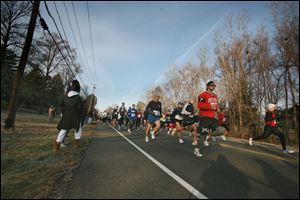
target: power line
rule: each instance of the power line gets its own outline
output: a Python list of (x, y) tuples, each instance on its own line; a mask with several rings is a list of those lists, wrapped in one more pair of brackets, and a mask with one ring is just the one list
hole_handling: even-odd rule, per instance
[(78, 50), (79, 55), (82, 62), (83, 64), (84, 62), (79, 51), (79, 46), (76, 39), (74, 31), (72, 25), (69, 15), (68, 11), (66, 7), (65, 2), (63, 2), (65, 11), (66, 11), (67, 16), (69, 24), (70, 24), (71, 31), (76, 45), (76, 47)]
[[(55, 1), (53, 1), (56, 11), (57, 14), (62, 28), (65, 38), (67, 38), (67, 36), (63, 25), (62, 21), (60, 17), (60, 15), (57, 8)], [(78, 46), (77, 46), (79, 57), (81, 60), (82, 64), (84, 64), (80, 54), (79, 51)], [(69, 46), (65, 46), (70, 48), (69, 49), (71, 52), (72, 50), (70, 46)], [(87, 73), (89, 77), (91, 76), (89, 75), (91, 74)], [(74, 67), (75, 65), (73, 61)], [(55, 19), (54, 22), (55, 24)], [(67, 49), (68, 51), (68, 48)]]
[(56, 11), (57, 14), (62, 28), (65, 38), (67, 38), (67, 36), (63, 25), (58, 11), (55, 1), (53, 1)]
[(71, 2), (75, 18), (79, 34), (81, 43), (82, 45), (85, 57), (90, 74), (91, 73), (87, 58), (86, 53), (82, 39), (82, 38), (78, 22), (77, 17), (74, 6), (73, 2)]
[(91, 27), (90, 22), (90, 16), (88, 2), (87, 0), (87, 4), (88, 16), (89, 25), (90, 35), (91, 45), (92, 51), (92, 55), (94, 68), (96, 79), (97, 81), (98, 74), (97, 76), (97, 71), (95, 65), (94, 52), (93, 48), (92, 35)]
[[(63, 59), (67, 65), (67, 66), (73, 75), (75, 79), (76, 77), (76, 76), (72, 69), (71, 68), (68, 62), (65, 58), (66, 57), (62, 52), (59, 46), (49, 30), (49, 29), (45, 21), (41, 16), (39, 12), (38, 16), (39, 14), (40, 21), (43, 28), (43, 29), (47, 31), (51, 37), (58, 49), (63, 58)], [(79, 79), (82, 85), (84, 85), (82, 80), (81, 80), (79, 76)], [(83, 90), (85, 90), (84, 88), (83, 86)], [(85, 91), (86, 93), (88, 92), (86, 91)]]
[(73, 58), (71, 57), (71, 53), (69, 52), (68, 45), (67, 46), (63, 38), (57, 25), (55, 20), (51, 14), (49, 10), (46, 2), (44, 1), (45, 6), (47, 11), (49, 15), (53, 21), (60, 37), (62, 41), (65, 46), (65, 50), (66, 49), (71, 61), (72, 61), (73, 65), (74, 65), (74, 69), (76, 69), (76, 64), (74, 62)]
[[(46, 2), (44, 1), (45, 6), (47, 11), (49, 15), (53, 21), (57, 30), (62, 41), (65, 47), (65, 49), (66, 49), (71, 61), (72, 61), (72, 62), (74, 66), (75, 71), (76, 69), (76, 64), (74, 62), (73, 58), (71, 57), (71, 53), (69, 51), (67, 47), (68, 47), (65, 42), (56, 23), (55, 19), (54, 19), (49, 10)], [(80, 82), (81, 80), (83, 87), (84, 85), (84, 84), (80, 77), (79, 76)], [(76, 77), (72, 70), (69, 68), (74, 76), (75, 77)], [(63, 55), (63, 59), (65, 59), (64, 55), (62, 54)], [(55, 39), (54, 42), (56, 43)], [(51, 36), (52, 38), (52, 35)]]

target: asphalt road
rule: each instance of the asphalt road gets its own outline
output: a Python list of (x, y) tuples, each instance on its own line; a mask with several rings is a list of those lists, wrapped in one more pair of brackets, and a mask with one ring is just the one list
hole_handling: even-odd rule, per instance
[(144, 131), (140, 131), (130, 134), (125, 131), (118, 132), (108, 125), (98, 124), (96, 131), (96, 135), (90, 143), (87, 151), (68, 188), (64, 198), (91, 198), (104, 199), (119, 198), (142, 199), (146, 198), (157, 199), (184, 199), (207, 198), (211, 199), (218, 198), (237, 198), (241, 199), (252, 198), (293, 199), (299, 199), (299, 150), (294, 154), (284, 154), (279, 146), (257, 143), (253, 146), (249, 146), (248, 141), (228, 138), (225, 142), (219, 139), (208, 147), (201, 145), (200, 152), (204, 157), (198, 158), (193, 156), (192, 138), (188, 134), (184, 135), (185, 144), (178, 144), (178, 137), (167, 135), (165, 131), (160, 133), (158, 137), (146, 144), (144, 140)]

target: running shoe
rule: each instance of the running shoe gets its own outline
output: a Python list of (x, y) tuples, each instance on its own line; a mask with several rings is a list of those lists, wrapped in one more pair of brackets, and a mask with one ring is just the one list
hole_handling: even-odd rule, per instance
[(225, 135), (221, 135), (220, 137), (221, 137), (223, 141), (226, 141), (226, 139)]
[(285, 153), (294, 153), (295, 151), (290, 150), (286, 149), (282, 151)]
[(149, 141), (149, 139), (147, 135), (145, 138), (145, 142), (148, 143)]
[(150, 131), (151, 137), (153, 140), (155, 139), (154, 130), (152, 130)]
[(206, 140), (205, 139), (204, 144), (205, 146), (209, 146), (209, 142)]
[(249, 138), (249, 145), (252, 146), (253, 144), (253, 138)]
[(197, 158), (202, 157), (202, 153), (201, 155), (198, 148), (195, 148), (194, 153), (194, 154)]

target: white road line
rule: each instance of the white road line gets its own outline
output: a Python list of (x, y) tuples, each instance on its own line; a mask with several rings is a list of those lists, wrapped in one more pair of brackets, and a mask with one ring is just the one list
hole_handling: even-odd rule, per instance
[(195, 188), (188, 183), (173, 172), (158, 161), (143, 150), (130, 140), (117, 130), (113, 127), (110, 124), (109, 126), (113, 129), (121, 136), (126, 140), (133, 146), (143, 154), (155, 164), (171, 177), (186, 189), (196, 197), (199, 199), (209, 199), (205, 195), (200, 192)]

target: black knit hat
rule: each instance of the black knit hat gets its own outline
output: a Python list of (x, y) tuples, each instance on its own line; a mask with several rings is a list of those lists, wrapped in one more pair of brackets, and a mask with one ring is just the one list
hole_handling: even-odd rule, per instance
[(79, 92), (80, 90), (80, 85), (78, 81), (77, 80), (73, 80), (72, 83), (72, 90), (75, 91)]
[(215, 85), (214, 81), (209, 81), (207, 84), (207, 86), (209, 86), (213, 84)]

